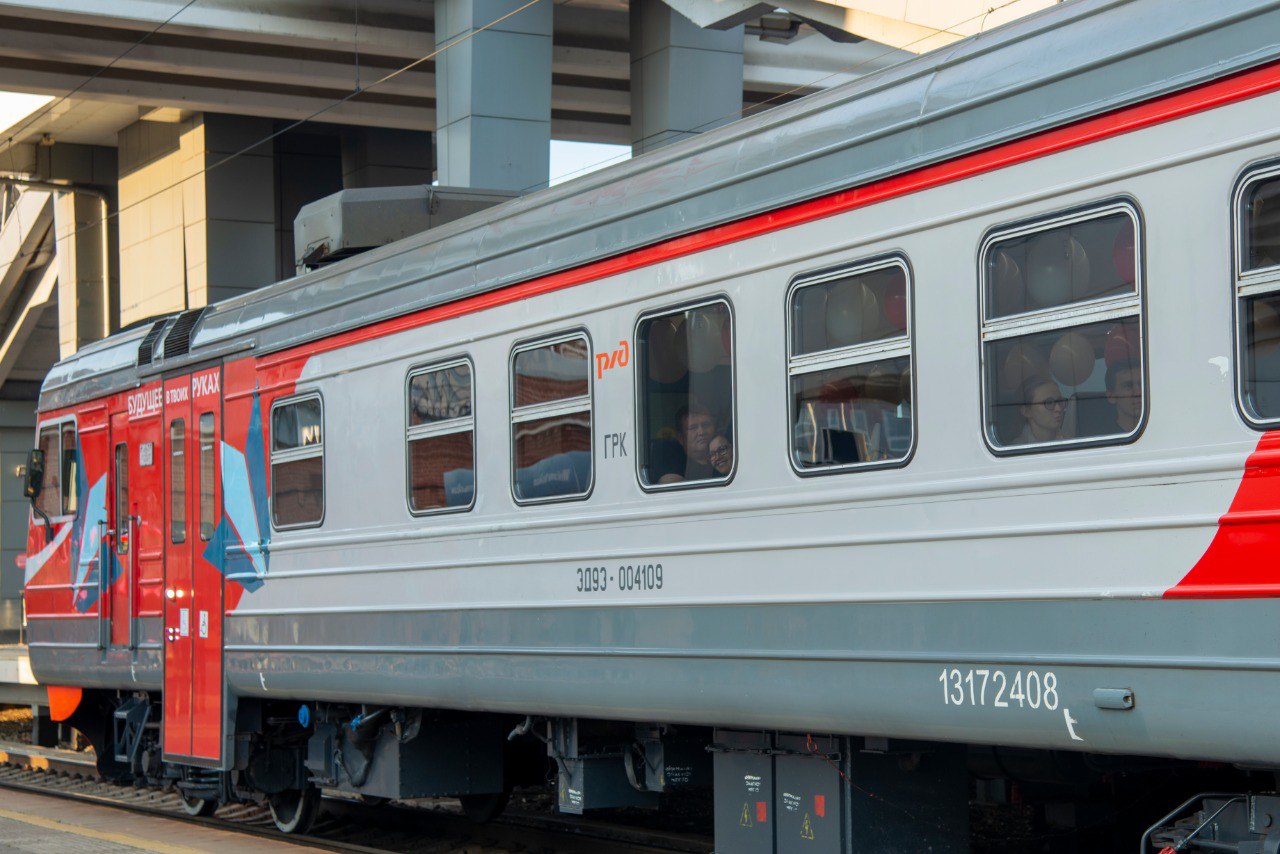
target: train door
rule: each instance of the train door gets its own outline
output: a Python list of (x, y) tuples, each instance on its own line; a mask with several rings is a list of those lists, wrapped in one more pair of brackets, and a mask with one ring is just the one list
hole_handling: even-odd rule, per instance
[(186, 593), (192, 588), (190, 529), (189, 520), (193, 518), (194, 499), (191, 442), (193, 431), (191, 416), (190, 377), (185, 375), (165, 382), (165, 404), (164, 409), (166, 473), (166, 543), (164, 615), (163, 621), (165, 643), (163, 737), (164, 755), (171, 757), (185, 757), (191, 755), (192, 647), (190, 636), (190, 604)]
[(108, 532), (101, 552), (110, 571), (99, 573), (105, 607), (101, 611), (110, 628), (105, 632), (110, 647), (138, 650), (142, 617), (155, 614), (155, 589), (161, 582), (163, 554), (160, 538), (161, 512), (159, 497), (161, 479), (156, 457), (160, 434), (160, 388), (154, 387), (129, 394), (126, 411), (111, 414), (110, 420), (106, 520)]
[(165, 719), (164, 750), (166, 758), (191, 764), (220, 765), (222, 760), (223, 694), (222, 663), (223, 586), (220, 568), (225, 545), (217, 534), (220, 518), (221, 369), (214, 368), (165, 382), (168, 465), (168, 560), (166, 566), (165, 633)]

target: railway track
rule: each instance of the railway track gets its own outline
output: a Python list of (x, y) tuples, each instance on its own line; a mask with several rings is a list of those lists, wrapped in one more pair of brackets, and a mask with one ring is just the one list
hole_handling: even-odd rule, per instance
[(193, 822), (230, 831), (298, 843), (333, 851), (381, 854), (392, 851), (413, 854), (467, 854), (510, 852), (546, 854), (595, 854), (602, 851), (623, 854), (708, 854), (714, 849), (710, 837), (515, 810), (481, 826), (470, 821), (449, 801), (397, 803), (375, 806), (326, 793), (321, 817), (309, 835), (284, 835), (276, 829), (266, 805), (230, 804), (220, 807), (212, 818), (186, 816), (177, 793), (140, 789), (100, 781), (92, 759), (69, 752), (0, 742), (0, 788), (91, 802), (150, 815)]

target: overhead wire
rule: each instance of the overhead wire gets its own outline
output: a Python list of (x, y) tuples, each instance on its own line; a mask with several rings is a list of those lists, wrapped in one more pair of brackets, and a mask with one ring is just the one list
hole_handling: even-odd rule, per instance
[[(472, 30), (392, 71), (363, 87), (358, 87), (343, 96), (332, 101), (303, 118), (293, 121), (225, 156), (219, 160), (180, 179), (158, 189), (102, 217), (75, 227), (55, 236), (55, 240), (63, 240), (98, 227), (108, 220), (118, 218), (120, 214), (181, 186), (188, 181), (205, 175), (248, 153), (358, 97), (366, 92), (407, 72), (543, 1), (529, 0), (524, 4), (476, 29)], [(35, 252), (17, 253), (0, 267), (0, 276), (15, 262), (31, 256)], [(73, 91), (78, 91), (104, 69), (98, 71)], [(189, 0), (184, 9), (199, 1)], [(558, 6), (566, 5), (573, 0), (563, 0)], [(181, 13), (180, 9), (169, 20)], [(124, 57), (124, 53), (112, 63)], [(74, 188), (68, 186), (68, 193)], [(158, 26), (151, 34), (159, 30)]]
[(13, 147), (15, 140), (32, 124), (83, 89), (130, 54), (166, 26), (200, 0), (189, 0), (184, 5), (139, 38), (135, 42), (105, 65), (93, 72), (74, 88), (57, 99), (28, 115), (23, 124), (3, 141), (0, 153), (8, 152), (10, 156), (10, 169), (13, 170)]
[[(985, 20), (993, 13), (1028, 0), (1008, 0), (1002, 3), (988, 8), (982, 13), (976, 14), (945, 27), (928, 27), (932, 32), (904, 44), (898, 48), (891, 48), (847, 66), (840, 67), (808, 82), (784, 90), (741, 110), (736, 110), (708, 120), (683, 133), (698, 133), (730, 121), (754, 115), (774, 102), (817, 87), (825, 81), (837, 76), (851, 73), (900, 52), (904, 49), (932, 39), (938, 34), (944, 34), (980, 18), (984, 21), (980, 32), (985, 30)], [(563, 181), (576, 175), (592, 172), (616, 162), (622, 162), (632, 157), (631, 151), (625, 151), (608, 157), (594, 163), (551, 178), (547, 183)], [(649, 134), (632, 143), (632, 147), (652, 141), (669, 132), (664, 130)], [(521, 192), (528, 192), (547, 185), (540, 182), (524, 188)]]
[[(529, 1), (478, 28), (474, 29), (361, 87), (357, 81), (353, 90), (300, 119), (295, 120), (201, 169), (111, 212), (105, 217), (85, 223), (54, 237), (59, 240), (78, 235), (180, 186), (193, 178), (201, 177), (303, 125), (318, 118), (369, 91), (425, 63), (543, 1)], [(851, 72), (899, 52), (903, 48), (890, 48), (878, 54), (773, 95), (745, 110), (734, 111), (707, 121), (686, 132), (694, 133), (758, 111), (777, 100), (814, 87), (833, 77)], [(189, 0), (180, 9), (140, 39), (133, 45), (56, 102), (31, 116), (21, 129), (9, 138), (9, 142), (42, 114), (79, 91), (199, 0)], [(1008, 0), (943, 28), (929, 27), (934, 32), (902, 45), (909, 47), (976, 20), (1008, 7), (1028, 0)], [(630, 152), (623, 152), (552, 179), (558, 181), (630, 158)], [(15, 262), (31, 255), (35, 251), (18, 254), (0, 267), (0, 274)], [(527, 192), (545, 187), (550, 182), (537, 182), (520, 191)], [(667, 133), (663, 131), (641, 138), (637, 143), (642, 144)], [(561, 0), (556, 6), (565, 6), (574, 0)]]

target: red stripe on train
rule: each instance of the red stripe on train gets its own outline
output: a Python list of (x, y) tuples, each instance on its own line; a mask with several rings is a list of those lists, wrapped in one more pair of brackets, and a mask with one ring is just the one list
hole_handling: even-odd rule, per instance
[(575, 268), (388, 320), (303, 345), (279, 355), (283, 359), (328, 351), (582, 284), (918, 192), (1267, 93), (1280, 89), (1280, 63), (1274, 63), (1246, 72), (1029, 137), (872, 183), (673, 239)]
[[(879, 181), (673, 239), (579, 267), (374, 324), (297, 347), (264, 360), (267, 365), (278, 364), (601, 279), (943, 185), (1279, 90), (1280, 63), (1274, 63), (1029, 137)], [(1280, 433), (1266, 435), (1248, 461), (1242, 484), (1209, 549), (1182, 581), (1164, 594), (1168, 597), (1252, 597), (1280, 595), (1280, 579), (1268, 569), (1280, 550), (1280, 512), (1275, 520), (1257, 518), (1256, 512), (1280, 509), (1280, 478), (1274, 464), (1280, 455)]]
[(1256, 449), (1247, 459), (1240, 485), (1229, 509), (1220, 519), (1217, 531), (1207, 550), (1190, 572), (1174, 587), (1164, 593), (1167, 598), (1223, 598), (1270, 597), (1280, 594), (1280, 574), (1276, 570), (1277, 559), (1280, 555), (1280, 432), (1269, 432), (1261, 438)]

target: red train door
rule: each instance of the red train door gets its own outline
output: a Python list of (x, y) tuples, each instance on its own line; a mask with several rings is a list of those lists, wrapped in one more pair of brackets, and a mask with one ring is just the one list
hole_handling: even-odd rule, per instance
[(109, 570), (100, 574), (103, 583), (104, 615), (109, 620), (108, 643), (113, 647), (139, 648), (140, 617), (157, 615), (157, 588), (161, 583), (163, 552), (160, 537), (161, 513), (160, 500), (161, 478), (157, 457), (160, 437), (161, 388), (157, 385), (129, 393), (124, 411), (112, 414), (110, 420), (106, 521), (110, 534), (101, 552)]
[(167, 497), (169, 525), (168, 560), (166, 566), (165, 635), (165, 719), (164, 750), (167, 759), (211, 766), (222, 765), (223, 749), (222, 617), (223, 613), (222, 551), (225, 547), (218, 533), (221, 519), (221, 369), (213, 368), (165, 382), (165, 415), (169, 469)]
[(191, 521), (194, 507), (192, 437), (194, 433), (191, 417), (190, 376), (183, 376), (164, 382), (165, 458), (166, 544), (164, 614), (165, 667), (164, 672), (163, 752), (167, 758), (186, 757), (191, 754), (192, 646), (190, 635), (190, 605), (188, 593), (191, 589)]

